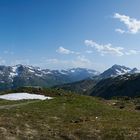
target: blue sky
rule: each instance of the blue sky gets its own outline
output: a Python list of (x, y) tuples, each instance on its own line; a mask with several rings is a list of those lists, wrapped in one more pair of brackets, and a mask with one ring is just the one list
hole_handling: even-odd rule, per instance
[(140, 60), (140, 0), (131, 1), (133, 0), (116, 0), (118, 1), (110, 0), (40, 0), (0, 0), (0, 65), (7, 65), (24, 64), (38, 66), (43, 68), (58, 69), (63, 69), (74, 67), (83, 67), (95, 69), (102, 71), (114, 64), (119, 64), (131, 67), (136, 67), (140, 68), (139, 60)]

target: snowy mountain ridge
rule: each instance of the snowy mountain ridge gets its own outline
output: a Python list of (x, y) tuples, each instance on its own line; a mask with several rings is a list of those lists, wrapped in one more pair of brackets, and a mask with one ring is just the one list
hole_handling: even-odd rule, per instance
[(85, 79), (90, 78), (96, 75), (97, 75), (101, 74), (97, 71), (83, 68), (74, 68), (66, 70), (58, 70), (42, 69), (38, 67), (36, 67), (24, 65), (18, 64), (20, 65), (10, 66), (0, 66), (0, 89), (5, 89), (13, 87), (28, 86), (41, 86), (48, 87), (61, 84), (73, 82)]
[(116, 65), (114, 65), (110, 68), (104, 71), (104, 72), (100, 74), (100, 78), (103, 79), (105, 79), (111, 77), (116, 77), (120, 75), (129, 74), (133, 74), (140, 73), (140, 70), (136, 69), (138, 68), (134, 68), (132, 69), (128, 67), (115, 64)]
[(133, 69), (123, 66), (117, 65), (113, 65), (113, 66), (102, 73), (99, 72), (95, 70), (84, 68), (75, 68), (64, 70), (58, 70), (42, 69), (38, 67), (36, 67), (24, 65), (18, 64), (20, 65), (10, 66), (0, 66), (0, 90), (2, 90), (20, 87), (23, 86), (34, 86), (49, 87), (53, 86), (58, 85), (75, 82), (78, 81), (86, 79), (94, 79), (96, 78), (100, 80), (112, 77), (116, 77), (120, 75), (129, 74), (129, 75), (137, 73), (140, 73), (140, 70), (136, 69), (138, 68), (133, 68)]

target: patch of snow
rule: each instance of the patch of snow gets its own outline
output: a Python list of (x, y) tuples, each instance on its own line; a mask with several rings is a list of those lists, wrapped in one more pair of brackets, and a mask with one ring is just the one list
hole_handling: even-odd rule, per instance
[(10, 78), (17, 76), (18, 75), (17, 70), (17, 66), (13, 66), (12, 69), (12, 73), (11, 71), (9, 77), (12, 77)]
[(9, 77), (13, 77), (19, 75), (16, 73), (10, 72), (10, 73)]
[(127, 73), (131, 71), (129, 69), (125, 69), (121, 68), (121, 70), (125, 73)]
[(68, 72), (63, 70), (60, 70), (59, 73), (64, 75), (68, 75)]
[(34, 69), (34, 67), (27, 65), (26, 67), (30, 69)]
[(117, 74), (119, 75), (123, 74), (122, 73), (120, 70), (116, 69)]
[(40, 74), (36, 74), (38, 73), (34, 74), (39, 77), (42, 77), (44, 75)]
[(17, 70), (17, 66), (13, 66), (12, 69), (13, 72), (15, 73)]
[(130, 72), (130, 70), (121, 69), (121, 70), (116, 69), (117, 75), (122, 75)]
[(32, 69), (30, 68), (29, 68), (28, 71), (32, 73), (36, 72)]
[(46, 72), (43, 74), (52, 74), (52, 72), (50, 71)]
[(73, 73), (76, 71), (74, 70), (69, 70)]
[(11, 100), (24, 100), (35, 99), (44, 100), (48, 99), (52, 99), (52, 97), (48, 97), (43, 95), (34, 94), (26, 93), (9, 93), (11, 94), (0, 95), (0, 99)]

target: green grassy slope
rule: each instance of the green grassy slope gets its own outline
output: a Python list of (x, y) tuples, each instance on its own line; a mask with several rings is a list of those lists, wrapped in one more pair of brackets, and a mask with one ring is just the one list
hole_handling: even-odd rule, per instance
[[(123, 140), (132, 140), (132, 139), (136, 140), (140, 139), (140, 111), (132, 111), (134, 110), (129, 111), (124, 109), (120, 109), (109, 105), (105, 100), (100, 100), (96, 98), (86, 96), (82, 96), (71, 94), (64, 94), (62, 95), (54, 93), (54, 99), (50, 100), (40, 101), (25, 104), (7, 109), (0, 109), (0, 139), (8, 139), (17, 140), (21, 139), (26, 140), (26, 139), (63, 140)], [(18, 104), (19, 101), (15, 102), (7, 101), (0, 100), (0, 107), (6, 104)], [(20, 103), (24, 103), (27, 101), (22, 101)], [(47, 90), (45, 94), (47, 95)]]

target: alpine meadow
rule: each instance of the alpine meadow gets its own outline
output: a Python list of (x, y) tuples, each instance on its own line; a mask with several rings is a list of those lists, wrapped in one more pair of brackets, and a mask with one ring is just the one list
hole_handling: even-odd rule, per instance
[(115, 1), (111, 0), (22, 0), (0, 0), (0, 140), (140, 140), (140, 46), (140, 0), (119, 0)]

